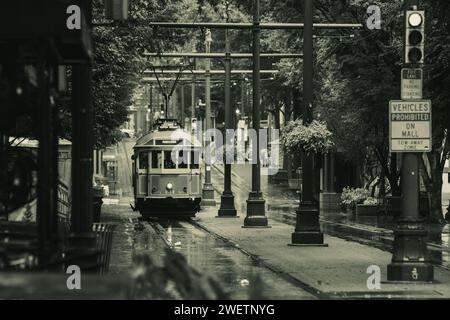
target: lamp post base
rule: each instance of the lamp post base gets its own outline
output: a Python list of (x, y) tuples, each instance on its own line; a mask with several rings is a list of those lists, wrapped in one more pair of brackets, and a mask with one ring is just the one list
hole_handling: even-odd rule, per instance
[(218, 211), (218, 218), (227, 217), (237, 217), (237, 212), (235, 208), (234, 201), (234, 195), (231, 193), (224, 194), (221, 195), (221, 201), (220, 208)]
[(392, 263), (387, 266), (387, 281), (404, 282), (432, 282), (434, 278), (434, 270), (432, 265), (428, 263), (420, 263), (415, 262), (411, 263), (407, 262), (395, 262), (397, 263)]
[(434, 274), (433, 267), (429, 262), (427, 248), (427, 232), (423, 227), (420, 222), (412, 220), (412, 221), (405, 220), (399, 221), (394, 232), (394, 245), (392, 262), (387, 267), (387, 277), (388, 281), (429, 282), (433, 281)]
[(295, 230), (291, 237), (291, 245), (328, 246), (324, 244), (324, 236), (320, 229), (319, 216), (319, 211), (317, 207), (314, 203), (301, 203), (298, 210), (296, 212), (296, 225)]
[(265, 201), (262, 196), (261, 192), (250, 192), (249, 197), (247, 201), (247, 215), (244, 220), (244, 224), (243, 228), (269, 228), (267, 216), (266, 218), (265, 213)]

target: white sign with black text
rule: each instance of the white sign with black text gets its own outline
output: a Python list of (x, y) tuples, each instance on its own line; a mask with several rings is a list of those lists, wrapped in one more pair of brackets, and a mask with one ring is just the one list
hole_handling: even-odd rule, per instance
[(390, 148), (390, 152), (430, 152), (432, 148), (432, 132), (431, 109), (431, 100), (419, 100), (417, 101), (390, 101), (389, 113)]

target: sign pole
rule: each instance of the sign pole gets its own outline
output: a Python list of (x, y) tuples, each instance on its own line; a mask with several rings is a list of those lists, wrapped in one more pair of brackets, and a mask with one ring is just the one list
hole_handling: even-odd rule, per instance
[[(427, 247), (427, 232), (423, 226), (419, 214), (419, 157), (420, 153), (403, 152), (401, 173), (402, 189), (402, 209), (401, 216), (397, 219), (394, 231), (394, 244), (392, 262), (387, 267), (387, 280), (392, 281), (433, 282), (433, 267), (429, 262)], [(404, 19), (408, 19), (406, 10)], [(414, 4), (412, 0), (410, 5)]]

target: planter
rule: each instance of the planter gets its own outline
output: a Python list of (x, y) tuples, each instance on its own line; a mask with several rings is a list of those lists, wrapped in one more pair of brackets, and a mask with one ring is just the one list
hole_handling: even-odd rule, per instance
[(370, 205), (358, 204), (356, 207), (356, 215), (359, 216), (377, 216), (379, 206), (375, 204), (376, 205)]

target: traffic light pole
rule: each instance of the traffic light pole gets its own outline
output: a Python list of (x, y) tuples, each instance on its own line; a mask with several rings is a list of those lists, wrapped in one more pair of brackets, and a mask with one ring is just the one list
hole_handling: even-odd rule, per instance
[[(318, 246), (325, 246), (323, 234), (320, 229), (318, 204), (314, 197), (314, 154), (310, 153), (302, 152), (301, 156), (302, 170), (302, 183), (300, 204), (296, 212), (296, 222), (295, 231), (292, 235), (290, 245), (295, 246), (307, 246), (311, 245)], [(303, 66), (303, 98), (304, 102), (303, 115), (303, 121), (304, 125), (310, 124), (312, 120), (313, 102), (313, 0), (304, 0), (304, 26), (303, 33), (304, 37), (303, 44), (304, 59)]]
[[(423, 225), (419, 215), (419, 158), (422, 154), (414, 153), (403, 153), (401, 173), (402, 191), (402, 210), (401, 215), (396, 221), (396, 225), (394, 231), (394, 242), (392, 262), (387, 266), (387, 277), (388, 281), (399, 281), (428, 282), (433, 281), (434, 275), (433, 267), (429, 261), (427, 247), (427, 232)], [(413, 6), (413, 10), (417, 10), (417, 1), (409, 1), (409, 5)], [(406, 7), (405, 14), (405, 20), (408, 20), (407, 13), (408, 7)], [(405, 28), (405, 44), (408, 42)]]
[[(201, 206), (215, 206), (216, 204), (214, 197), (214, 190), (211, 181), (211, 173), (212, 167), (210, 162), (212, 157), (209, 157), (209, 159), (205, 159), (205, 181), (203, 185), (202, 193), (202, 197)], [(205, 131), (206, 131), (212, 128), (211, 113), (211, 77), (209, 72), (211, 65), (210, 59), (206, 59), (205, 78), (205, 118)], [(212, 41), (211, 34), (210, 30), (206, 30), (206, 36), (205, 43), (206, 53), (210, 53), (210, 46)], [(209, 150), (211, 141), (210, 140), (210, 136), (207, 135), (206, 145), (206, 149)]]

